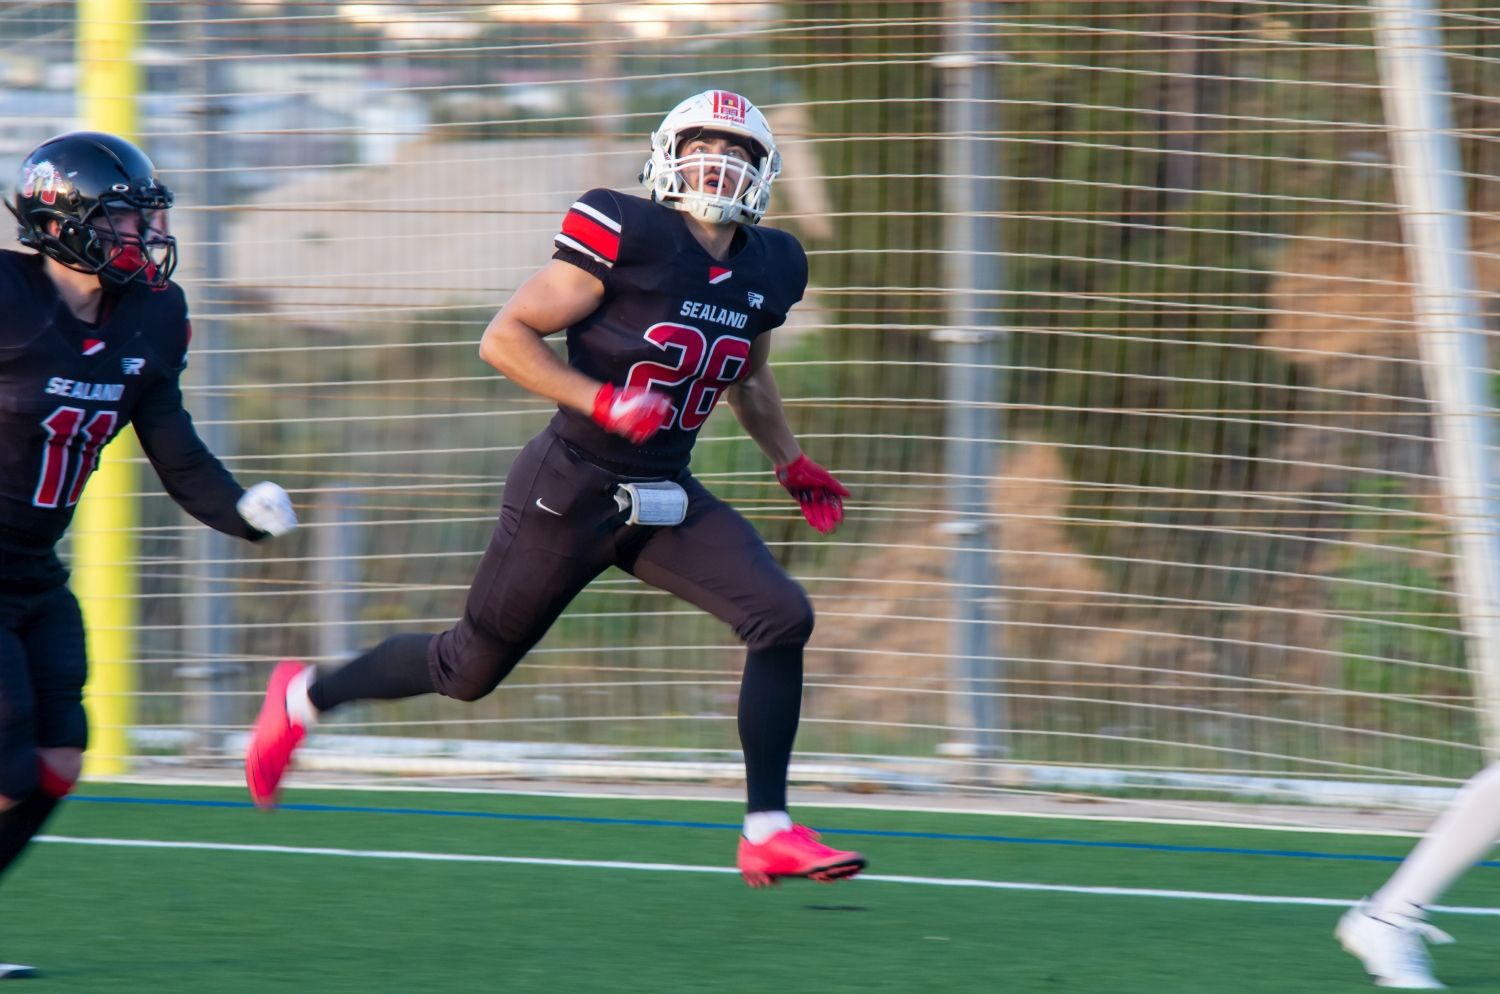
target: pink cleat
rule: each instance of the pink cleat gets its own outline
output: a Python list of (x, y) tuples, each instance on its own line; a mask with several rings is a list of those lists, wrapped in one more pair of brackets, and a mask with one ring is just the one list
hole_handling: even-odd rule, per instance
[(820, 843), (818, 833), (804, 826), (795, 825), (790, 829), (779, 832), (757, 846), (742, 836), (739, 844), (737, 864), (742, 875), (751, 887), (764, 887), (776, 884), (783, 877), (805, 877), (821, 883), (828, 883), (853, 877), (866, 867), (867, 861), (861, 853), (836, 850)]
[(288, 684), (307, 668), (306, 664), (285, 659), (275, 667), (270, 678), (262, 708), (253, 729), (245, 760), (246, 782), (255, 805), (265, 810), (273, 809), (277, 802), (278, 788), (296, 748), (306, 736), (306, 727), (293, 721), (287, 713), (286, 700)]

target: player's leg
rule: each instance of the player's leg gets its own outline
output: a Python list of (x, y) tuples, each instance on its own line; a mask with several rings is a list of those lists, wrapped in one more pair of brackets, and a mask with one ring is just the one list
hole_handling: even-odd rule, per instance
[(626, 546), (620, 565), (644, 581), (679, 596), (730, 625), (748, 647), (737, 715), (747, 777), (747, 813), (740, 855), (741, 870), (753, 886), (769, 883), (782, 876), (807, 876), (824, 881), (855, 875), (866, 863), (861, 855), (824, 847), (808, 829), (793, 825), (787, 810), (787, 773), (800, 715), (803, 674), (803, 649), (813, 629), (814, 614), (804, 590), (783, 571), (752, 526), (740, 515), (690, 478), (683, 481), (691, 499), (686, 519), (674, 528), (650, 529), (639, 543)]
[(1436, 901), (1461, 875), (1486, 855), (1500, 836), (1500, 762), (1486, 767), (1466, 784), (1380, 891), (1342, 917), (1336, 933), (1347, 950), (1362, 960), (1368, 972), (1385, 986), (1434, 989), (1442, 986), (1432, 976), (1425, 942), (1451, 941), (1447, 935), (1425, 923), (1425, 907)]
[(463, 615), (453, 628), (438, 635), (414, 634), (394, 636), (342, 667), (320, 677), (303, 664), (285, 663), (275, 671), (247, 755), (247, 782), (257, 803), (270, 807), (292, 754), (320, 713), (351, 701), (401, 698), (434, 692), (463, 701), (475, 701), (492, 691), (548, 629), (576, 594), (611, 563), (617, 509), (609, 492), (614, 480), (570, 454), (555, 436), (546, 431), (523, 450), (508, 475), (500, 518), (472, 582)]
[(0, 628), (0, 876), (13, 863), (34, 833), (33, 816), (28, 809), (39, 790), (40, 776), (35, 737), (35, 698), (26, 661), (24, 644), (16, 633), (8, 628)]
[(0, 874), (13, 863), (77, 781), (87, 740), (87, 720), (81, 699), (87, 671), (83, 622), (77, 601), (65, 586), (27, 598), (26, 609), (17, 616), (13, 627), (0, 630), (0, 743), (0, 793), (11, 802), (0, 816)]
[[(0, 876), (15, 862), (78, 778), (87, 731), (80, 697), (86, 669), (82, 623), (76, 602), (64, 587), (52, 595), (0, 596)], [(36, 977), (36, 969), (22, 964), (0, 963), (0, 981)], [(39, 749), (39, 741), (54, 743)], [(32, 676), (41, 676), (40, 689)], [(33, 659), (30, 647), (40, 652)]]
[[(264, 807), (273, 806), (281, 779), (294, 753), (322, 711), (353, 699), (400, 699), (434, 691), (427, 667), (427, 647), (433, 636), (426, 634), (401, 634), (391, 637), (320, 680), (314, 667), (295, 660), (284, 660), (273, 669), (246, 752), (245, 767), (247, 785), (254, 801)], [(334, 678), (328, 688), (348, 694), (344, 697), (329, 696), (317, 704), (317, 692), (329, 677)]]
[[(25, 597), (25, 610), (0, 619), (0, 809), (0, 876), (13, 865), (79, 778), (88, 725), (82, 704), (82, 689), (87, 672), (82, 619), (75, 599), (64, 587), (47, 594)], [(38, 975), (34, 967), (0, 962), (0, 980), (26, 979)]]

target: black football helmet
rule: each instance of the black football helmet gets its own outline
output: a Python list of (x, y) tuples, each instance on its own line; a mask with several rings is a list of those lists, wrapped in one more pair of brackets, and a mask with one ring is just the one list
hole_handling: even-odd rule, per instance
[(73, 132), (51, 138), (32, 151), (21, 164), (13, 200), (5, 203), (19, 222), (18, 241), (72, 269), (96, 275), (107, 285), (121, 287), (137, 281), (157, 289), (166, 285), (177, 263), (176, 239), (167, 232), (166, 213), (173, 203), (173, 194), (158, 181), (152, 161), (131, 142), (105, 132)]

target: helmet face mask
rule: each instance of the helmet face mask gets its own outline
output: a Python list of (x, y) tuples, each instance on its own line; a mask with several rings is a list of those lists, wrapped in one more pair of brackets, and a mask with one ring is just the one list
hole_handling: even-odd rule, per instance
[[(687, 213), (700, 220), (715, 224), (759, 222), (769, 205), (771, 185), (781, 169), (781, 159), (764, 115), (743, 97), (727, 91), (707, 91), (685, 100), (669, 113), (651, 137), (651, 152), (640, 177), (655, 202)], [(747, 150), (749, 162), (735, 155), (690, 148), (694, 141), (721, 137)]]
[(166, 215), (174, 200), (171, 192), (157, 180), (152, 162), (131, 143), (112, 135), (92, 131), (61, 135), (37, 147), (22, 164), (14, 200), (5, 202), (19, 223), (18, 240), (68, 268), (97, 276), (105, 286), (123, 287), (136, 281), (157, 289), (166, 285), (177, 263), (176, 241), (169, 232)]

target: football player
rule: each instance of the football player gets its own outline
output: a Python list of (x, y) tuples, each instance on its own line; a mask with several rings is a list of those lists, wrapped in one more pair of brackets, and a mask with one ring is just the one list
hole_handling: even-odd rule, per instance
[[(651, 136), (651, 154), (640, 177), (650, 199), (595, 188), (578, 199), (562, 218), (552, 260), (525, 282), (486, 327), (479, 355), (510, 379), (560, 406), (549, 427), (525, 446), (508, 473), (499, 520), (456, 626), (440, 634), (399, 634), (336, 670), (322, 674), (294, 661), (274, 670), (246, 758), (247, 783), (257, 804), (270, 807), (294, 750), (321, 713), (354, 700), (395, 699), (435, 692), (470, 702), (491, 693), (588, 582), (612, 565), (696, 605), (730, 625), (748, 648), (738, 708), (749, 798), (737, 865), (752, 887), (795, 876), (826, 882), (855, 875), (866, 865), (863, 855), (832, 849), (787, 815), (786, 777), (800, 711), (804, 650), (815, 620), (806, 593), (780, 567), (752, 526), (693, 477), (687, 465), (698, 432), (722, 396), (769, 459), (811, 526), (826, 535), (841, 522), (846, 488), (802, 452), (787, 422), (768, 360), (770, 334), (805, 293), (808, 261), (797, 240), (785, 232), (760, 226), (781, 161), (763, 114), (737, 93), (710, 90), (679, 103)], [(568, 359), (562, 360), (542, 339), (565, 330)]]
[[(287, 494), (273, 482), (243, 489), (198, 438), (178, 384), (191, 333), (183, 290), (170, 280), (178, 254), (166, 220), (174, 197), (158, 180), (152, 163), (134, 144), (107, 133), (79, 132), (57, 136), (34, 149), (21, 165), (13, 199), (5, 202), (19, 223), (19, 242), (35, 252), (0, 251), (0, 489), (0, 873), (10, 866), (79, 777), (88, 732), (82, 694), (86, 673), (85, 639), (79, 605), (66, 585), (68, 574), (55, 551), (104, 448), (128, 424), (133, 424), (142, 447), (170, 496), (192, 516), (220, 531), (252, 541), (291, 530), (297, 521)], [(6, 964), (0, 979), (27, 974), (27, 969)]]

